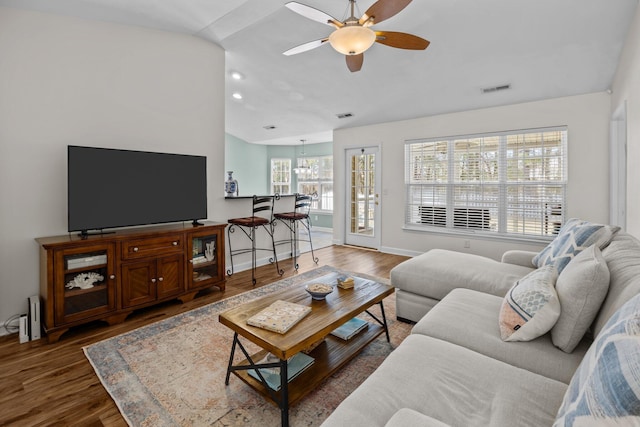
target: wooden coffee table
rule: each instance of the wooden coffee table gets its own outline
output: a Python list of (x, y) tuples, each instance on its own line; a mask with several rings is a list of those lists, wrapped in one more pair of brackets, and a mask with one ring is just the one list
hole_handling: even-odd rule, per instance
[[(314, 301), (304, 288), (305, 284), (318, 282), (335, 284), (339, 273), (331, 273), (254, 301), (241, 305), (219, 315), (219, 322), (235, 331), (225, 382), (228, 386), (231, 373), (278, 405), (281, 411), (282, 427), (289, 426), (288, 411), (289, 407), (315, 388), (323, 381), (354, 357), (367, 345), (384, 332), (389, 342), (389, 335), (382, 300), (394, 292), (393, 287), (367, 279), (356, 277), (354, 289), (346, 290), (337, 287), (324, 301)], [(289, 331), (282, 334), (251, 326), (246, 323), (247, 319), (277, 300), (284, 300), (311, 307), (312, 311)], [(329, 335), (332, 331), (347, 321), (365, 311), (374, 322), (369, 322), (369, 326), (348, 341)], [(308, 354), (314, 358), (314, 363), (288, 383), (287, 359), (325, 338), (324, 341)], [(265, 383), (249, 375), (247, 370), (279, 367), (280, 375), (280, 391), (274, 391)], [(251, 356), (240, 341), (239, 335), (264, 349)], [(255, 364), (270, 352), (278, 358), (279, 362), (264, 364)], [(236, 348), (240, 349), (246, 358), (235, 366), (233, 362)], [(379, 304), (381, 311), (380, 319), (367, 310), (375, 304)]]

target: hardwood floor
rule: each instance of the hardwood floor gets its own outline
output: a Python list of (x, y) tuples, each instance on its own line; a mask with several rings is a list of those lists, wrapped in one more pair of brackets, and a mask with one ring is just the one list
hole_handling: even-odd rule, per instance
[[(227, 279), (226, 291), (222, 293), (215, 288), (202, 292), (193, 301), (183, 304), (176, 300), (135, 312), (123, 323), (111, 326), (98, 322), (75, 328), (64, 334), (57, 343), (47, 344), (46, 339), (19, 345), (16, 334), (0, 337), (0, 426), (10, 425), (23, 426), (127, 426), (114, 403), (103, 387), (83, 353), (82, 347), (207, 304), (253, 289), (250, 271), (242, 271)], [(408, 257), (343, 246), (331, 246), (315, 251), (320, 260), (319, 265), (328, 265), (347, 270), (388, 278), (390, 269)], [(272, 265), (266, 265), (257, 270), (257, 286), (268, 284), (280, 279)], [(302, 254), (299, 258), (299, 272), (305, 272), (315, 268), (310, 254)], [(285, 270), (284, 278), (296, 274), (290, 260), (286, 260), (280, 264)]]

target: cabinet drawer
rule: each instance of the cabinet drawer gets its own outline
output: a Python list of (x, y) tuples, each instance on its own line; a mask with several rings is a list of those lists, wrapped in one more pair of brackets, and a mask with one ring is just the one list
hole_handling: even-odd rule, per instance
[(184, 248), (184, 240), (182, 234), (176, 234), (174, 235), (168, 235), (160, 237), (133, 240), (129, 240), (121, 243), (122, 259), (137, 259), (156, 256), (160, 256), (166, 254), (183, 252)]

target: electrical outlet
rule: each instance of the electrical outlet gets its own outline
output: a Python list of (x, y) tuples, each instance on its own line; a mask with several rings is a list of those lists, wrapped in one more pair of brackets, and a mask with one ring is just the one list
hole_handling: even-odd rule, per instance
[(470, 242), (469, 240), (465, 240), (464, 243), (464, 248), (470, 248)]
[(314, 220), (317, 221), (318, 219), (318, 215), (314, 215)]

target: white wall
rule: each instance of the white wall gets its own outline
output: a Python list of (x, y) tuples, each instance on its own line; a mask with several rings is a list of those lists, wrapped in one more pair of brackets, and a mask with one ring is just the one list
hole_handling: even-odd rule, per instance
[[(403, 230), (404, 220), (404, 141), (410, 139), (440, 137), (498, 131), (567, 125), (569, 134), (569, 181), (567, 211), (568, 217), (578, 217), (598, 222), (608, 222), (608, 144), (610, 96), (604, 92), (514, 105), (470, 111), (334, 131), (334, 182), (345, 183), (345, 149), (376, 145), (381, 147), (381, 162), (378, 169), (382, 174), (381, 215), (382, 228), (381, 239), (381, 250), (394, 253), (413, 254), (421, 253), (433, 248), (443, 248), (480, 254), (499, 259), (505, 249), (541, 250), (542, 245), (527, 245), (495, 240), (477, 239), (470, 237), (452, 237), (429, 233)], [(334, 218), (344, 218), (345, 201), (344, 184), (336, 184)], [(334, 240), (344, 241), (344, 221), (334, 221)], [(464, 240), (470, 240), (470, 249), (463, 248)]]
[(0, 323), (14, 314), (26, 311), (26, 297), (38, 293), (39, 267), (36, 237), (66, 233), (66, 145), (73, 144), (202, 155), (208, 156), (209, 192), (209, 218), (227, 218), (223, 197), (224, 164), (224, 51), (218, 46), (190, 36), (0, 7), (0, 235)]
[(627, 138), (627, 210), (626, 214), (627, 224), (627, 231), (636, 236), (640, 236), (640, 94), (640, 8), (637, 8), (622, 53), (612, 88), (611, 114), (615, 114), (626, 102), (627, 122), (626, 132)]

